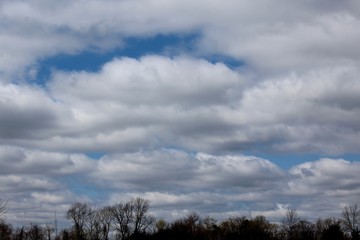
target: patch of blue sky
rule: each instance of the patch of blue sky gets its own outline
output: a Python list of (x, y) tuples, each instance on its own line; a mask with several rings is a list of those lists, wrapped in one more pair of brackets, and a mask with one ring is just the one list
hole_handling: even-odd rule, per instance
[(324, 154), (306, 153), (293, 153), (289, 154), (283, 153), (261, 153), (251, 154), (251, 152), (247, 153), (243, 153), (245, 154), (252, 155), (259, 157), (269, 160), (281, 168), (285, 170), (287, 170), (296, 165), (307, 162), (312, 162), (321, 159), (325, 158), (336, 159), (343, 159), (349, 161), (360, 161), (360, 155), (358, 154), (353, 154), (331, 155)]
[(99, 71), (104, 64), (115, 58), (127, 57), (134, 58), (139, 58), (143, 56), (154, 54), (155, 55), (162, 55), (171, 57), (183, 54), (204, 58), (213, 63), (218, 62), (222, 62), (230, 68), (236, 68), (245, 64), (243, 62), (233, 58), (221, 55), (210, 55), (200, 56), (194, 48), (199, 35), (193, 32), (192, 34), (177, 35), (173, 34), (167, 35), (159, 35), (147, 38), (135, 38), (133, 37), (124, 39), (125, 44), (121, 47), (104, 52), (91, 50), (81, 52), (77, 54), (61, 54), (44, 59), (38, 63), (39, 68), (36, 83), (40, 85), (44, 85), (50, 77), (52, 70), (73, 71), (82, 71), (95, 72)]
[(203, 57), (207, 60), (213, 63), (221, 62), (231, 69), (237, 69), (237, 68), (245, 66), (245, 61), (233, 58), (225, 55), (216, 54), (214, 55), (210, 55)]
[[(106, 199), (111, 190), (110, 189), (106, 189), (102, 187), (97, 186), (88, 181), (90, 180), (89, 179), (85, 179), (83, 176), (79, 175), (75, 176), (68, 176), (63, 179), (62, 178), (62, 183), (66, 185), (67, 189), (74, 193), (78, 196), (85, 197), (91, 199), (97, 203), (100, 203)], [(74, 201), (79, 201), (79, 199), (74, 199)]]
[(194, 35), (187, 36), (175, 35), (160, 35), (150, 38), (128, 38), (124, 39), (124, 46), (110, 50), (106, 52), (89, 50), (90, 51), (84, 51), (77, 54), (61, 54), (42, 60), (39, 64), (40, 67), (38, 75), (39, 81), (44, 82), (49, 76), (53, 69), (68, 71), (84, 71), (95, 72), (99, 71), (104, 64), (117, 57), (123, 57), (140, 58), (141, 56), (153, 54), (170, 55), (175, 54), (175, 49), (182, 48), (185, 46), (191, 46), (191, 42), (197, 37)]
[(108, 153), (104, 152), (88, 152), (84, 154), (86, 155), (86, 156), (92, 159), (97, 160), (101, 159), (103, 157)]

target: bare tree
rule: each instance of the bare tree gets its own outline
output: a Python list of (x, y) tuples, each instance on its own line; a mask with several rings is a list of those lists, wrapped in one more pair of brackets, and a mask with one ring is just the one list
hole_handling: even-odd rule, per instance
[(89, 216), (85, 224), (87, 239), (92, 240), (108, 240), (109, 238), (109, 233), (111, 229), (111, 225), (113, 221), (112, 208), (110, 207), (105, 207), (100, 209), (90, 208), (89, 212)]
[(112, 207), (112, 212), (114, 229), (119, 233), (118, 237), (123, 240), (129, 239), (131, 237), (135, 237), (140, 234), (142, 234), (156, 221), (152, 216), (148, 214), (149, 206), (149, 202), (141, 198), (137, 198), (125, 203), (121, 203), (117, 204)]
[(133, 220), (133, 205), (129, 202), (125, 203), (121, 203), (117, 204), (112, 207), (112, 212), (114, 220), (114, 228), (119, 234), (119, 238), (122, 240), (129, 239), (132, 231), (131, 228), (131, 224)]
[(112, 208), (108, 206), (105, 207), (99, 210), (99, 214), (101, 225), (101, 232), (102, 238), (100, 239), (107, 240), (109, 239), (109, 234), (113, 220), (112, 213)]
[(52, 236), (55, 231), (54, 226), (51, 224), (46, 224), (44, 228), (44, 230), (47, 240), (51, 240), (52, 238)]
[(282, 224), (283, 230), (285, 233), (287, 237), (287, 239), (292, 239), (296, 233), (296, 225), (300, 220), (300, 219), (296, 211), (296, 209), (292, 209), (288, 208), (282, 220)]
[(154, 225), (152, 224), (156, 221), (153, 217), (148, 214), (149, 208), (149, 202), (150, 201), (139, 198), (137, 198), (131, 201), (132, 206), (133, 204), (134, 214), (134, 234), (139, 234), (145, 232), (149, 226)]
[(102, 230), (100, 214), (99, 210), (92, 208), (89, 207), (88, 214), (88, 216), (85, 222), (86, 233), (87, 239), (94, 240), (102, 240)]
[(74, 229), (76, 237), (77, 240), (81, 240), (85, 239), (85, 227), (89, 217), (91, 213), (91, 209), (90, 208), (87, 204), (78, 202), (74, 204), (73, 204), (68, 211), (66, 217), (72, 221), (74, 225)]
[(46, 238), (46, 234), (45, 229), (38, 225), (31, 225), (26, 229), (25, 234), (25, 239), (34, 240), (45, 240)]
[(5, 222), (5, 218), (6, 210), (7, 200), (4, 198), (0, 197), (0, 223), (4, 223)]
[(352, 239), (356, 239), (356, 240), (360, 239), (360, 210), (356, 204), (352, 206), (346, 206), (343, 211), (342, 214), (342, 223), (344, 227), (345, 231), (347, 231), (351, 233)]
[(10, 240), (14, 239), (12, 237), (13, 230), (12, 226), (5, 223), (0, 223), (0, 239), (3, 240)]
[(283, 219), (282, 218), (282, 223), (285, 228), (289, 228), (299, 222), (300, 219), (296, 211), (296, 209), (292, 209), (288, 208)]

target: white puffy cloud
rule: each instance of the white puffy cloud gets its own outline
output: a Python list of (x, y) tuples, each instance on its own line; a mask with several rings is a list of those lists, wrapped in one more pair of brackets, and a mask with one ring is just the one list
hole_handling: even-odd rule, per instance
[(359, 89), (358, 70), (357, 66), (342, 66), (330, 69), (327, 68), (309, 72), (303, 75), (293, 74), (280, 78), (270, 79), (244, 91), (244, 97), (241, 102), (241, 109), (245, 114), (248, 130), (248, 136), (256, 142), (264, 142), (271, 145), (274, 149), (281, 151), (320, 152), (334, 154), (355, 151), (360, 148), (354, 140), (359, 137), (359, 125), (357, 119), (360, 113), (357, 103), (359, 99), (356, 93)]
[(289, 182), (289, 194), (301, 195), (302, 194), (318, 194), (325, 197), (338, 198), (349, 198), (357, 197), (359, 193), (358, 182), (359, 166), (359, 162), (352, 162), (341, 159), (320, 159), (319, 161), (313, 162), (307, 162), (293, 167), (290, 171), (291, 174), (297, 178), (293, 181)]
[(271, 72), (295, 70), (299, 71), (319, 66), (336, 66), (339, 62), (358, 61), (357, 43), (360, 37), (359, 26), (359, 5), (356, 0), (352, 0), (340, 4), (334, 1), (301, 2), (278, 0), (270, 2), (262, 0), (252, 1), (198, 1), (180, 0), (168, 2), (159, 0), (145, 1), (141, 0), (129, 1), (64, 1), (60, 3), (55, 1), (35, 0), (31, 1), (2, 1), (0, 11), (1, 29), (3, 34), (0, 38), (0, 67), (3, 77), (24, 71), (29, 76), (33, 74), (38, 60), (61, 53), (73, 54), (91, 49), (109, 50), (123, 45), (123, 39), (129, 37), (149, 37), (161, 34), (184, 34), (195, 33), (199, 35), (194, 48), (197, 54), (208, 54), (217, 53), (243, 60), (252, 68), (265, 70)]
[[(345, 206), (351, 204), (357, 204), (360, 191), (358, 186), (359, 180), (359, 162), (355, 161), (351, 162), (343, 159), (334, 159), (324, 158), (316, 161), (303, 163), (293, 167), (288, 171), (291, 177), (284, 189), (284, 193), (292, 198), (298, 198), (298, 208), (301, 209), (303, 216), (307, 218), (313, 219), (317, 217), (338, 216), (341, 209)], [(314, 216), (313, 209), (317, 209), (318, 213)]]
[(199, 107), (223, 104), (231, 101), (232, 94), (236, 94), (236, 91), (232, 92), (232, 88), (238, 88), (241, 83), (240, 76), (221, 63), (212, 64), (204, 60), (187, 57), (177, 57), (173, 59), (166, 57), (152, 55), (143, 57), (139, 60), (128, 58), (115, 59), (103, 66), (101, 72), (97, 73), (77, 72), (71, 73), (63, 72), (58, 72), (54, 73), (53, 80), (50, 84), (52, 93), (55, 97), (74, 104), (78, 101), (89, 101), (100, 104), (103, 102), (112, 101), (120, 105), (124, 105), (134, 107), (151, 105), (153, 107), (167, 105), (173, 105), (186, 108)]
[(315, 70), (300, 74), (293, 73), (265, 79), (261, 82), (253, 81), (239, 71), (230, 69), (223, 64), (187, 57), (170, 58), (153, 55), (137, 59), (123, 58), (114, 60), (104, 65), (99, 72), (91, 73), (83, 71), (77, 72), (55, 71), (46, 88), (9, 84), (0, 86), (0, 90), (3, 94), (0, 98), (0, 121), (4, 124), (0, 127), (2, 143), (55, 151), (88, 152), (135, 152), (141, 149), (153, 149), (169, 147), (214, 153), (259, 149), (269, 151), (339, 154), (358, 151), (359, 126), (358, 121), (360, 112), (357, 104), (360, 100), (357, 93), (360, 89), (357, 64), (353, 64)]
[[(10, 92), (3, 97), (3, 109), (10, 112), (3, 121), (6, 128), (2, 139), (5, 143), (11, 140), (12, 144), (55, 151), (64, 150), (75, 152), (108, 151), (136, 151), (142, 148), (154, 148), (163, 147), (166, 142), (173, 145), (180, 144), (190, 148), (195, 139), (200, 144), (205, 144), (204, 149), (208, 148), (208, 142), (201, 143), (197, 140), (208, 135), (224, 136), (231, 133), (232, 127), (235, 123), (228, 123), (229, 116), (223, 116), (223, 112), (232, 112), (231, 107), (235, 104), (242, 92), (243, 79), (239, 74), (220, 63), (213, 64), (204, 60), (187, 57), (169, 58), (157, 56), (148, 56), (138, 60), (125, 58), (113, 60), (104, 66), (101, 71), (96, 73), (78, 72), (54, 72), (52, 81), (48, 83), (46, 89), (25, 86), (3, 85), (4, 93)], [(13, 92), (23, 96), (18, 99), (12, 99)], [(18, 121), (19, 127), (8, 128)], [(211, 141), (217, 141), (217, 137)]]
[[(359, 60), (356, 44), (360, 37), (359, 27), (360, 23), (359, 18), (346, 11), (340, 11), (340, 12), (316, 15), (303, 16), (307, 18), (295, 19), (288, 19), (291, 21), (286, 21), (286, 17), (265, 23), (262, 18), (258, 23), (251, 23), (245, 26), (234, 28), (233, 25), (228, 25), (219, 35), (220, 29), (210, 28), (209, 36), (204, 37), (201, 43), (208, 52), (215, 48), (220, 53), (235, 57), (235, 58), (244, 59), (249, 65), (269, 73), (280, 73), (292, 71), (300, 72), (311, 69), (332, 66), (336, 66), (340, 63), (347, 63)], [(340, 48), (337, 46), (344, 46)]]

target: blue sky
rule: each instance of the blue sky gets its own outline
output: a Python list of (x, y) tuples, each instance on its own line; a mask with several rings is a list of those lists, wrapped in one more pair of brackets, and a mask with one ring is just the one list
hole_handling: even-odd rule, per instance
[(173, 1), (145, 0), (35, 1), (5, 0), (0, 3), (0, 194), (8, 199), (7, 221), (14, 224), (51, 223), (56, 208), (61, 225), (67, 225), (64, 215), (69, 206), (76, 201), (84, 201), (99, 206), (108, 205), (138, 197), (150, 200), (154, 216), (172, 220), (193, 211), (220, 219), (241, 215), (263, 215), (273, 221), (279, 221), (288, 207), (296, 208), (301, 217), (311, 220), (321, 217), (338, 217), (345, 205), (358, 203), (360, 192), (360, 124), (360, 86), (359, 75), (360, 6), (356, 0), (343, 3), (335, 1), (251, 1)]

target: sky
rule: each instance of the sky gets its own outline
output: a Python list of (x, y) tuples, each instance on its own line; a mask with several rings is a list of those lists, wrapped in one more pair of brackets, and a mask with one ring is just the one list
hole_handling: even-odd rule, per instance
[(8, 200), (6, 221), (15, 225), (53, 223), (55, 210), (59, 222), (66, 226), (65, 214), (70, 205), (78, 201), (101, 207), (140, 197), (150, 201), (151, 212), (155, 217), (170, 220), (180, 218), (191, 212), (220, 219), (231, 217), (262, 215), (272, 221), (278, 221), (288, 208), (297, 209), (299, 216), (310, 221), (320, 217), (339, 217), (344, 206), (360, 202), (360, 0), (316, 0), (252, 0), (85, 0), (1, 0), (0, 5), (0, 195)]

